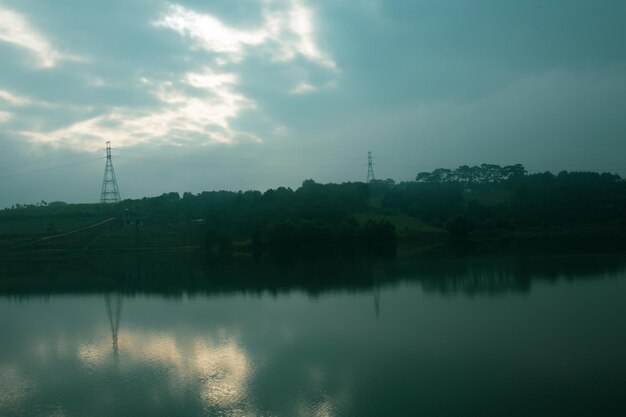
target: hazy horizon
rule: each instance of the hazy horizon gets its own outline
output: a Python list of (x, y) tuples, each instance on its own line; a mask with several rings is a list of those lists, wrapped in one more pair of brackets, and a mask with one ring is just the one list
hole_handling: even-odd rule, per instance
[(368, 151), (372, 151), (377, 179), (412, 180), (419, 171), (485, 163), (522, 164), (531, 172), (592, 170), (626, 175), (626, 118), (623, 113), (626, 94), (625, 2), (617, 1), (483, 1), (460, 5), (455, 2), (370, 0), (354, 3), (297, 0), (181, 1), (114, 0), (106, 2), (0, 0), (0, 178), (0, 207), (41, 201), (98, 202), (103, 172), (105, 141), (113, 141), (115, 168), (122, 198), (135, 198), (173, 191), (238, 190), (296, 187), (309, 177), (319, 182), (365, 181)]

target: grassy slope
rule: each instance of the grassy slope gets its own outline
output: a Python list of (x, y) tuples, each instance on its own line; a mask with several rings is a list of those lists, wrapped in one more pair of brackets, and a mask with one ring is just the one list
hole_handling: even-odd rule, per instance
[[(8, 210), (0, 211), (0, 249), (6, 247), (77, 229), (113, 217), (122, 217), (121, 209), (113, 205), (85, 204), (72, 204), (52, 207), (30, 207), (17, 210)], [(116, 250), (187, 247), (196, 245), (203, 241), (204, 225), (177, 219), (163, 219), (147, 218), (144, 228), (123, 227), (120, 220), (115, 224), (86, 232), (53, 244), (59, 247), (65, 244), (73, 248), (86, 248), (102, 250)], [(624, 224), (599, 224), (571, 225), (559, 228), (550, 227), (507, 230), (484, 230), (474, 232), (470, 238), (480, 241), (497, 241), (502, 239), (525, 240), (537, 238), (566, 237), (570, 236), (579, 238), (603, 236), (612, 237), (626, 235), (626, 223)], [(445, 229), (431, 225), (424, 221), (399, 212), (391, 212), (381, 207), (381, 201), (372, 198), (368, 211), (361, 213), (355, 213), (354, 218), (361, 224), (371, 220), (377, 221), (385, 220), (394, 225), (399, 241), (412, 242), (439, 242), (448, 236)], [(512, 196), (505, 192), (474, 191), (464, 193), (465, 204), (475, 201), (484, 206), (492, 206), (511, 202)], [(236, 245), (246, 246), (246, 242), (235, 242)]]

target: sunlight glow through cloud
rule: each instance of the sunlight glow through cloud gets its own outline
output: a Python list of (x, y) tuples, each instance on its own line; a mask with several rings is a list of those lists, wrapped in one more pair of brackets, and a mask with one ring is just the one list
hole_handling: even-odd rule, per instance
[(266, 35), (262, 31), (248, 32), (229, 27), (224, 24), (218, 19), (210, 15), (205, 15), (194, 12), (179, 5), (170, 5), (168, 14), (163, 17), (163, 19), (156, 22), (156, 26), (171, 29), (182, 35), (190, 37), (199, 43), (201, 47), (218, 53), (222, 53), (228, 55), (231, 61), (236, 62), (242, 59), (244, 46), (257, 45), (264, 42)]
[(0, 7), (0, 41), (7, 42), (28, 50), (37, 57), (38, 65), (43, 68), (52, 68), (63, 56), (55, 49), (50, 45), (46, 38), (35, 29), (30, 24), (22, 15), (10, 10)]
[(176, 82), (162, 82), (143, 79), (141, 81), (161, 103), (160, 107), (150, 109), (116, 108), (105, 114), (75, 123), (67, 127), (48, 132), (33, 132), (25, 131), (21, 133), (36, 142), (62, 146), (68, 146), (89, 151), (98, 149), (105, 140), (115, 141), (117, 147), (130, 146), (148, 142), (176, 145), (191, 143), (201, 144), (222, 143), (229, 144), (239, 140), (259, 142), (259, 138), (252, 134), (237, 131), (231, 127), (230, 123), (242, 110), (254, 108), (255, 103), (233, 90), (237, 80), (237, 75), (226, 73), (216, 73), (206, 67), (203, 72), (186, 74)]
[[(274, 40), (279, 46), (280, 55), (278, 55), (278, 60), (287, 61), (292, 59), (299, 54), (312, 61), (334, 70), (338, 69), (335, 62), (319, 49), (314, 39), (314, 30), (313, 15), (311, 9), (307, 7), (299, 0), (292, 0), (290, 3), (291, 7), (286, 10), (266, 10), (265, 15), (266, 21), (266, 25), (269, 29), (270, 34), (270, 39)], [(273, 2), (267, 2), (269, 5)]]
[(167, 14), (155, 23), (156, 26), (173, 30), (195, 41), (199, 47), (220, 55), (217, 64), (234, 63), (241, 61), (249, 47), (264, 45), (269, 46), (268, 50), (273, 61), (289, 61), (300, 55), (311, 61), (332, 69), (337, 69), (336, 63), (319, 49), (314, 39), (313, 15), (310, 9), (297, 0), (292, 0), (285, 2), (267, 1), (263, 2), (263, 25), (252, 30), (243, 30), (227, 26), (214, 16), (195, 12), (180, 5), (173, 4), (169, 6)]
[[(215, 55), (203, 67), (192, 69), (185, 73), (172, 75), (165, 79), (141, 77), (135, 88), (145, 91), (157, 99), (157, 104), (140, 107), (112, 107), (99, 114), (53, 130), (34, 131), (22, 128), (20, 134), (36, 143), (92, 151), (101, 147), (103, 142), (111, 140), (119, 147), (132, 146), (144, 143), (179, 145), (233, 144), (243, 142), (262, 142), (256, 134), (236, 130), (232, 125), (244, 110), (257, 110), (256, 102), (236, 90), (243, 74), (237, 64), (253, 53), (274, 63), (287, 63), (299, 57), (334, 73), (338, 71), (335, 62), (319, 48), (315, 40), (313, 12), (299, 0), (259, 0), (262, 7), (259, 26), (253, 30), (231, 27), (215, 16), (196, 12), (176, 4), (169, 4), (159, 21), (153, 22), (154, 27), (169, 29), (190, 40), (190, 51), (210, 52)], [(14, 106), (35, 103), (10, 92), (0, 90), (0, 99)], [(319, 86), (303, 81), (287, 93), (300, 94), (314, 91), (327, 86)], [(44, 45), (40, 40), (37, 50), (45, 50)], [(60, 55), (50, 52), (50, 56), (58, 59)], [(55, 62), (50, 58), (47, 63), (51, 65)], [(284, 134), (287, 130), (283, 128), (279, 133)]]

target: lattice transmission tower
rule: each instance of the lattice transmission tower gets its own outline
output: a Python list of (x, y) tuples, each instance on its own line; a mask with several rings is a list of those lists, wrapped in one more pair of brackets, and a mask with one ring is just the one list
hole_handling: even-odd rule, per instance
[(121, 200), (118, 186), (112, 162), (111, 149), (111, 141), (106, 141), (106, 162), (104, 176), (101, 191), (100, 203), (117, 203)]
[(368, 183), (373, 180), (375, 180), (371, 151), (369, 151), (368, 154), (368, 166), (367, 179), (367, 183)]

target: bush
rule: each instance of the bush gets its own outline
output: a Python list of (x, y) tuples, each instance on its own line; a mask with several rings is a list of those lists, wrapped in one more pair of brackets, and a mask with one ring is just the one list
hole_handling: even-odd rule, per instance
[(465, 216), (460, 214), (455, 216), (447, 222), (446, 227), (447, 230), (450, 234), (452, 236), (459, 239), (466, 239), (469, 235), (473, 228), (473, 223)]

